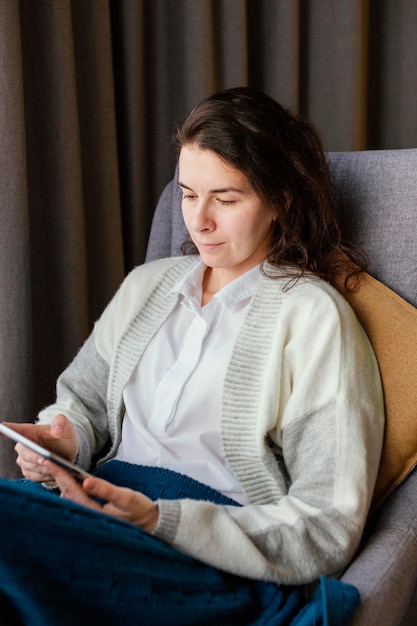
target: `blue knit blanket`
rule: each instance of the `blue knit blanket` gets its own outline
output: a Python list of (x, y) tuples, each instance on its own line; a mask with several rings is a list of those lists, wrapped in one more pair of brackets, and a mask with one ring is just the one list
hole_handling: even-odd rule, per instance
[[(131, 525), (79, 506), (30, 483), (0, 480), (0, 626), (90, 626), (171, 625), (184, 626), (188, 624), (242, 626), (348, 626), (360, 601), (358, 590), (337, 580), (323, 577), (314, 596), (308, 600), (303, 586), (282, 586), (245, 579), (222, 572), (179, 552), (162, 541)], [(212, 489), (185, 476), (164, 469), (144, 467), (111, 461), (97, 471), (98, 475), (116, 484), (140, 490), (151, 498), (175, 499), (184, 497), (238, 505)]]

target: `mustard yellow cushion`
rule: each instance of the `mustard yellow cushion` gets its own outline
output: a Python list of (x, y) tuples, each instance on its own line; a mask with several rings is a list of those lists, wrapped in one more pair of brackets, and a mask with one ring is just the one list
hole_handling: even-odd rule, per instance
[(389, 495), (406, 477), (417, 464), (417, 309), (408, 303), (387, 287), (367, 274), (365, 274), (358, 290), (346, 296), (366, 332), (374, 349), (381, 373), (384, 394), (386, 421), (382, 455), (375, 490), (375, 502), (379, 503)]

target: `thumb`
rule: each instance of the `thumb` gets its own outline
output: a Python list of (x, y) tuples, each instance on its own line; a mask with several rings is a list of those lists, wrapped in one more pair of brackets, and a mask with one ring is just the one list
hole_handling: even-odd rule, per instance
[(50, 426), (50, 432), (53, 437), (60, 438), (72, 437), (74, 433), (74, 427), (72, 423), (66, 416), (62, 414), (57, 414), (53, 419)]

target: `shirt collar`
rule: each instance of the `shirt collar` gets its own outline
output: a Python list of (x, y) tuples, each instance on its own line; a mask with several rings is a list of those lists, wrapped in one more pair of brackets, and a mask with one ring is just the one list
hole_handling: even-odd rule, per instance
[[(260, 276), (261, 263), (256, 266), (234, 280), (221, 289), (213, 298), (217, 300), (224, 306), (228, 307), (243, 301), (253, 295)], [(172, 288), (170, 293), (177, 293), (187, 299), (197, 300), (201, 304), (202, 286), (202, 282), (205, 271), (207, 267), (202, 261), (198, 261)]]

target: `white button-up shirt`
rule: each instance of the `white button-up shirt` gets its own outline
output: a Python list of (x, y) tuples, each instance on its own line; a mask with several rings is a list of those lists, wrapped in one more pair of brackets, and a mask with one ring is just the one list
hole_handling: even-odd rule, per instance
[(210, 486), (241, 503), (246, 503), (246, 498), (239, 483), (226, 465), (221, 438), (221, 408), (223, 383), (234, 344), (246, 314), (260, 274), (259, 265), (221, 289), (207, 305), (201, 306), (203, 277), (206, 266), (199, 261), (175, 286), (172, 291), (178, 294), (178, 302), (165, 323), (150, 342), (124, 390), (126, 413), (123, 423), (122, 438), (116, 457), (121, 460), (138, 464), (163, 467), (185, 474)]

